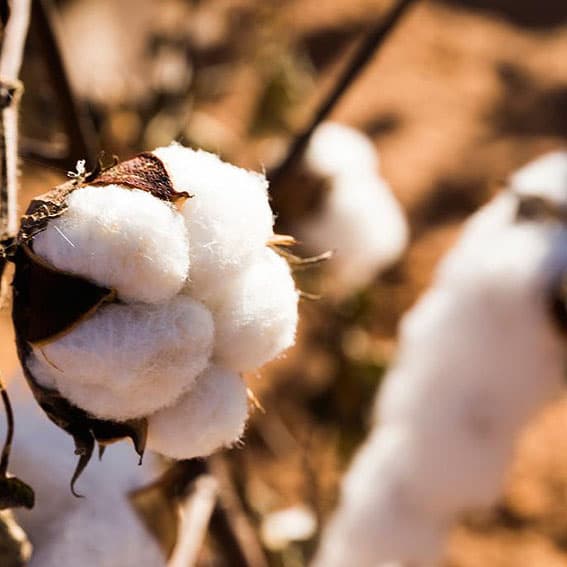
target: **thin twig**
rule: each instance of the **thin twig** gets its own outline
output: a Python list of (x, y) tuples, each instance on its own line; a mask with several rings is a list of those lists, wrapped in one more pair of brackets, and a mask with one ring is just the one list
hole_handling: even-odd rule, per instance
[(2, 451), (0, 461), (0, 478), (6, 478), (8, 467), (14, 432), (14, 418), (11, 403), (2, 377), (0, 375), (0, 393), (5, 410), (7, 425), (6, 439)]
[(51, 0), (36, 0), (34, 4), (33, 19), (40, 35), (49, 71), (50, 78), (57, 92), (62, 110), (62, 114), (68, 139), (68, 167), (80, 159), (86, 159), (89, 167), (93, 167), (96, 163), (97, 148), (95, 130), (85, 107), (75, 96), (65, 66), (57, 38), (56, 31), (58, 24), (55, 10)]
[(168, 563), (168, 567), (192, 567), (197, 564), (198, 559), (202, 546), (207, 534), (211, 517), (217, 501), (218, 483), (211, 475), (205, 474), (193, 481), (193, 490), (188, 501), (183, 507), (182, 522), (179, 532), (179, 537), (173, 554)]
[(339, 100), (353, 82), (360, 74), (377, 50), (385, 41), (407, 9), (416, 0), (399, 0), (383, 21), (379, 22), (368, 34), (355, 53), (331, 92), (322, 102), (311, 121), (295, 138), (280, 165), (269, 175), (271, 182), (271, 194), (274, 199), (281, 187), (281, 182), (301, 158), (311, 136), (316, 127), (329, 115)]
[(2, 51), (0, 57), (0, 106), (1, 110), (0, 129), (0, 239), (3, 240), (15, 235), (18, 226), (17, 207), (18, 191), (17, 168), (18, 146), (18, 105), (23, 88), (18, 78), (22, 61), (30, 14), (30, 0), (15, 0), (10, 3), (10, 15), (3, 34)]

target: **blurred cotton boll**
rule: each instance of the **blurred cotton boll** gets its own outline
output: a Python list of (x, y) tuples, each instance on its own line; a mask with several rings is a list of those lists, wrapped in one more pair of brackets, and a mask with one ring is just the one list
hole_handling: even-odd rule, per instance
[(214, 326), (211, 314), (202, 304), (186, 296), (181, 295), (166, 303), (157, 305), (133, 304), (129, 305), (113, 304), (102, 307), (68, 333), (38, 348), (33, 368), (41, 382), (48, 387), (53, 385), (72, 402), (98, 417), (122, 420), (142, 416), (172, 404), (182, 393), (190, 388), (196, 377), (207, 365), (213, 348)]
[(219, 295), (213, 309), (216, 331), (214, 358), (218, 363), (236, 371), (249, 371), (270, 361), (294, 343), (298, 317), (298, 305), (299, 295), (286, 260), (270, 249), (265, 249), (258, 253), (249, 266), (228, 285), (223, 294)]
[(340, 293), (348, 293), (368, 285), (377, 274), (397, 261), (405, 250), (409, 238), (406, 218), (390, 188), (379, 174), (377, 154), (371, 141), (358, 131), (338, 124), (328, 123), (319, 127), (313, 136), (306, 154), (305, 165), (311, 174), (323, 177), (327, 183), (320, 207), (304, 219), (297, 228), (297, 234), (310, 250), (317, 252), (331, 250), (335, 253), (329, 264), (329, 271), (333, 278), (332, 286)]
[(172, 406), (161, 410), (150, 416), (148, 423), (148, 448), (166, 456), (176, 459), (186, 459), (208, 455), (221, 448), (232, 445), (239, 439), (243, 432), (248, 413), (248, 399), (246, 386), (238, 374), (217, 366), (211, 366), (199, 376), (194, 387)]
[(186, 191), (193, 197), (185, 203), (182, 211), (191, 243), (191, 259), (192, 269), (187, 288), (191, 295), (206, 302), (224, 274), (230, 274), (244, 267), (250, 256), (264, 247), (273, 234), (273, 215), (268, 201), (267, 180), (263, 175), (242, 169), (220, 160), (218, 156), (204, 151), (195, 151), (176, 144), (154, 150), (154, 154), (162, 160), (177, 191)]
[(68, 198), (66, 211), (49, 222), (47, 228), (35, 237), (33, 243), (34, 251), (56, 268), (85, 277), (98, 285), (116, 289), (119, 298), (125, 301), (139, 301), (151, 303), (167, 300), (179, 292), (186, 281), (189, 269), (189, 241), (182, 217), (171, 204), (160, 200), (147, 192), (111, 185), (107, 186), (87, 186), (73, 191)]
[(142, 522), (135, 514), (127, 497), (128, 492), (150, 482), (158, 471), (157, 461), (147, 454), (142, 467), (131, 466), (132, 448), (126, 444), (113, 445), (106, 451), (104, 461), (96, 463), (81, 478), (81, 489), (86, 498), (78, 499), (70, 493), (68, 480), (75, 466), (75, 458), (70, 437), (47, 420), (24, 387), (13, 389), (16, 379), (10, 382), (14, 408), (18, 421), (15, 433), (15, 443), (11, 458), (11, 471), (28, 479), (36, 494), (36, 506), (31, 510), (16, 510), (17, 517), (33, 544), (34, 549), (30, 567), (60, 567), (66, 565), (117, 567), (132, 565), (144, 567), (165, 567), (166, 560), (156, 541), (150, 536)]
[[(395, 363), (386, 376), (376, 407), (377, 426), (360, 452), (343, 485), (341, 503), (327, 533), (321, 551), (325, 558), (361, 548), (364, 558), (320, 565), (364, 565), (385, 560), (413, 560), (415, 565), (429, 565), (430, 556), (428, 548), (409, 556), (400, 542), (395, 551), (391, 544), (408, 533), (418, 534), (453, 523), (464, 512), (492, 505), (499, 498), (518, 436), (530, 419), (561, 391), (565, 369), (565, 344), (552, 316), (550, 306), (558, 284), (567, 270), (567, 227), (561, 215), (567, 205), (567, 154), (554, 153), (523, 168), (511, 178), (514, 186), (500, 194), (471, 218), (454, 248), (441, 263), (431, 288), (401, 323), (399, 352)], [(379, 523), (371, 520), (377, 517), (395, 518), (406, 513), (409, 505), (414, 523), (410, 530), (391, 521), (392, 532), (385, 537)], [(543, 198), (548, 205), (523, 216), (523, 201), (533, 197)], [(395, 438), (395, 450), (384, 439)], [(370, 479), (368, 470), (377, 471)], [(358, 526), (369, 526), (364, 532)]]

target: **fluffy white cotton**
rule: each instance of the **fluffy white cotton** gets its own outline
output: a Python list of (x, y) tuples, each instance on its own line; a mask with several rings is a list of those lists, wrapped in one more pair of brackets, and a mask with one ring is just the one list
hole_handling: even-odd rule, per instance
[(127, 189), (114, 185), (102, 186), (87, 186), (73, 191), (67, 200), (68, 209), (59, 217), (51, 220), (45, 230), (37, 235), (33, 241), (34, 251), (58, 269), (80, 275), (102, 286), (113, 288), (117, 291), (119, 298), (126, 302), (137, 301), (152, 303), (164, 301), (178, 293), (187, 280), (189, 267), (189, 243), (187, 231), (181, 215), (172, 205), (161, 200), (144, 191)]
[(251, 256), (263, 247), (273, 234), (273, 216), (268, 200), (267, 181), (264, 175), (239, 168), (223, 161), (216, 155), (203, 151), (197, 151), (175, 144), (157, 149), (152, 152), (162, 160), (177, 191), (188, 191), (193, 197), (186, 202), (182, 210), (191, 241), (191, 272), (188, 289), (192, 296), (205, 301), (211, 296), (213, 290), (226, 275), (242, 268)]
[(306, 165), (313, 174), (326, 176), (330, 190), (324, 195), (321, 208), (302, 222), (295, 230), (300, 239), (314, 252), (332, 250), (335, 254), (328, 264), (333, 279), (333, 287), (340, 291), (349, 292), (368, 285), (376, 275), (399, 259), (408, 244), (408, 227), (405, 215), (386, 182), (379, 175), (377, 154), (371, 141), (358, 131), (338, 124), (326, 123), (319, 127), (313, 136), (306, 155)]
[(316, 174), (326, 177), (332, 177), (343, 174), (355, 175), (361, 169), (368, 171), (374, 171), (379, 165), (378, 155), (372, 142), (366, 135), (354, 128), (334, 122), (324, 122), (314, 131), (305, 154), (305, 162), (309, 169)]
[(413, 501), (411, 490), (411, 479), (407, 477), (403, 462), (398, 456), (403, 447), (404, 440), (397, 430), (374, 431), (358, 455), (343, 480), (338, 512), (324, 531), (322, 543), (312, 567), (344, 567), (352, 565), (359, 567), (375, 567), (395, 561), (401, 564), (422, 567), (433, 565), (441, 557), (443, 540), (449, 523), (436, 517), (427, 517)]
[(545, 154), (518, 170), (511, 176), (510, 181), (511, 188), (517, 193), (524, 194), (544, 196), (556, 202), (560, 202), (564, 204), (567, 199), (567, 151), (563, 150)]
[(154, 413), (148, 420), (148, 448), (166, 456), (176, 459), (186, 459), (208, 455), (220, 448), (231, 445), (239, 439), (243, 432), (248, 413), (248, 403), (246, 386), (238, 374), (217, 366), (212, 366), (199, 376), (194, 387), (172, 406)]
[(143, 416), (171, 404), (185, 391), (191, 387), (195, 379), (206, 367), (212, 352), (214, 337), (214, 326), (211, 313), (200, 303), (183, 294), (166, 303), (156, 305), (136, 304), (111, 304), (102, 307), (64, 336), (36, 349), (36, 356), (32, 358), (32, 370), (40, 382), (49, 387), (55, 386), (61, 394), (75, 404), (100, 418), (122, 420)]
[[(416, 523), (410, 531), (418, 533), (453, 522), (462, 512), (491, 505), (499, 497), (518, 435), (529, 419), (560, 391), (564, 378), (565, 345), (550, 315), (549, 302), (552, 289), (567, 269), (567, 225), (548, 217), (525, 219), (518, 215), (518, 183), (481, 209), (466, 225), (460, 239), (441, 264), (432, 287), (402, 321), (398, 359), (386, 376), (375, 411), (379, 424), (360, 453), (344, 484), (341, 504), (321, 548), (337, 555), (346, 550), (365, 548), (370, 558), (379, 564), (398, 537), (403, 541), (408, 528), (392, 522), (392, 532), (383, 540), (377, 518), (404, 515), (409, 501)], [(522, 177), (522, 193), (546, 198), (558, 205), (567, 206), (567, 178), (563, 178), (565, 163), (554, 154), (520, 170), (531, 174)], [(383, 500), (383, 492), (391, 496), (403, 492), (407, 501), (392, 508), (392, 500)], [(399, 552), (389, 559), (403, 561), (409, 559), (400, 543)], [(425, 551), (412, 559), (428, 563), (429, 557)], [(387, 437), (396, 439), (395, 450), (383, 440)], [(380, 474), (364, 476), (373, 466)], [(358, 526), (373, 526), (359, 533)], [(361, 540), (352, 545), (356, 532)], [(397, 488), (388, 485), (393, 478)], [(393, 471), (391, 478), (384, 470)]]
[(12, 380), (9, 385), (17, 421), (10, 468), (12, 472), (33, 486), (36, 496), (36, 506), (31, 510), (15, 509), (18, 519), (32, 542), (34, 549), (30, 567), (59, 567), (69, 565), (120, 567), (131, 565), (146, 567), (165, 567), (166, 561), (158, 545), (134, 513), (126, 496), (129, 491), (151, 482), (159, 470), (157, 462), (151, 455), (146, 455), (143, 466), (138, 466), (137, 457), (130, 443), (118, 443), (108, 448), (102, 461), (93, 461), (80, 478), (77, 489), (86, 497), (79, 500), (70, 493), (69, 483), (77, 458), (74, 454), (72, 438), (53, 424), (45, 417), (24, 385), (14, 388), (17, 380)]
[(217, 296), (213, 308), (216, 332), (214, 358), (216, 362), (235, 371), (248, 371), (267, 363), (294, 343), (298, 317), (298, 302), (299, 296), (287, 262), (271, 249), (263, 249), (254, 259), (250, 266), (226, 286), (222, 293)]

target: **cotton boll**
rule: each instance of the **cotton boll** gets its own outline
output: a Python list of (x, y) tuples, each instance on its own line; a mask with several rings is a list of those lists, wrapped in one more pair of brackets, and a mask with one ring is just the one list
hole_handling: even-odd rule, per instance
[(298, 293), (287, 262), (272, 250), (265, 249), (255, 257), (251, 265), (226, 287), (225, 291), (217, 298), (213, 310), (216, 332), (215, 348), (213, 357), (219, 364), (240, 372), (252, 370), (270, 361), (294, 343), (298, 317)]
[(404, 436), (396, 429), (374, 431), (356, 457), (342, 484), (340, 501), (337, 512), (324, 532), (321, 546), (312, 567), (344, 567), (351, 564), (360, 567), (372, 567), (396, 561), (421, 567), (432, 565), (440, 558), (448, 525), (445, 519), (433, 516), (426, 517), (418, 506), (414, 505), (409, 488), (405, 463), (399, 452), (403, 449)]
[(308, 168), (316, 174), (326, 177), (332, 177), (343, 174), (348, 175), (355, 175), (359, 171), (372, 172), (378, 167), (379, 161), (374, 145), (369, 138), (356, 129), (335, 122), (324, 122), (316, 129), (311, 138), (305, 154), (305, 161)]
[(206, 302), (211, 296), (211, 290), (224, 275), (232, 273), (242, 268), (250, 257), (263, 247), (273, 234), (273, 216), (268, 200), (267, 181), (264, 175), (242, 169), (222, 161), (216, 155), (202, 151), (195, 151), (176, 144), (154, 150), (154, 154), (162, 160), (177, 191), (188, 191), (193, 197), (186, 202), (182, 211), (187, 227), (191, 243), (191, 273), (188, 289), (192, 296)]
[(67, 202), (68, 207), (62, 215), (49, 221), (47, 228), (33, 239), (34, 251), (58, 269), (82, 276), (99, 285), (116, 289), (119, 298), (127, 302), (136, 301), (155, 303), (169, 299), (180, 291), (187, 279), (189, 267), (189, 242), (186, 228), (182, 217), (171, 204), (163, 201), (144, 191), (127, 189), (114, 185), (102, 186), (87, 186), (73, 191), (69, 196)]
[(172, 406), (157, 412), (149, 417), (148, 426), (148, 448), (169, 457), (176, 459), (186, 459), (208, 455), (222, 447), (230, 445), (237, 441), (243, 432), (248, 413), (247, 388), (238, 374), (217, 366), (212, 366), (199, 376), (194, 387)]
[(36, 505), (32, 510), (15, 509), (18, 520), (33, 543), (34, 552), (30, 566), (35, 567), (50, 567), (72, 565), (119, 567), (127, 565), (141, 565), (151, 567), (165, 567), (166, 563), (161, 551), (138, 518), (134, 516), (126, 496), (129, 491), (150, 482), (159, 470), (157, 460), (151, 455), (146, 455), (142, 466), (138, 466), (137, 458), (130, 443), (119, 443), (108, 448), (102, 461), (93, 463), (81, 476), (78, 488), (86, 497), (78, 500), (69, 490), (69, 480), (76, 464), (72, 438), (57, 427), (45, 417), (22, 382), (22, 376), (9, 382), (12, 401), (17, 419), (14, 443), (10, 461), (10, 471), (27, 481), (35, 489)]
[(514, 173), (510, 179), (510, 184), (513, 190), (520, 194), (536, 195), (541, 197), (545, 197), (553, 201), (565, 204), (567, 200), (567, 150), (548, 153), (529, 163)]
[(376, 173), (354, 170), (349, 173), (340, 174), (330, 179), (330, 188), (324, 199), (321, 209), (302, 223), (296, 231), (301, 240), (313, 251), (333, 250), (334, 255), (329, 262), (329, 268), (332, 273), (334, 286), (340, 290), (351, 291), (365, 286), (381, 271), (399, 259), (408, 244), (408, 228), (404, 213), (385, 182)]
[(166, 303), (156, 305), (134, 304), (111, 304), (100, 308), (91, 316), (62, 337), (37, 348), (31, 364), (32, 371), (43, 385), (56, 388), (73, 403), (100, 418), (123, 420), (146, 415), (172, 403), (185, 391), (191, 387), (196, 377), (207, 365), (213, 348), (214, 326), (211, 313), (200, 303), (182, 294)]

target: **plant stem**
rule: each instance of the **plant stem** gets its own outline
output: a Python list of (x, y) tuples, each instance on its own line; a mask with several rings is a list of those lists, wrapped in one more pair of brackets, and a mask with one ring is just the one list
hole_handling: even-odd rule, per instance
[(9, 3), (10, 13), (8, 21), (4, 29), (2, 49), (0, 56), (0, 231), (0, 240), (4, 240), (15, 235), (18, 224), (17, 208), (18, 194), (17, 164), (18, 150), (18, 109), (20, 98), (23, 88), (18, 78), (22, 61), (30, 14), (30, 0), (14, 0)]
[(7, 423), (7, 429), (5, 442), (2, 451), (0, 459), (0, 478), (6, 478), (8, 467), (14, 432), (14, 418), (11, 403), (3, 380), (0, 376), (0, 393), (5, 410)]
[(35, 0), (34, 5), (33, 18), (45, 50), (45, 56), (49, 69), (50, 78), (57, 92), (62, 110), (62, 114), (68, 139), (67, 148), (67, 167), (71, 168), (78, 159), (86, 159), (88, 166), (92, 168), (96, 163), (96, 137), (94, 127), (83, 104), (75, 97), (72, 86), (67, 73), (56, 33), (58, 24), (56, 11), (51, 0)]
[(281, 182), (300, 160), (314, 130), (331, 112), (348, 88), (360, 74), (375, 53), (383, 44), (402, 16), (415, 0), (399, 0), (385, 18), (376, 25), (368, 34), (355, 53), (334, 87), (327, 97), (323, 101), (310, 122), (294, 139), (285, 157), (277, 168), (270, 175), (270, 190), (273, 198), (276, 198), (282, 186)]

